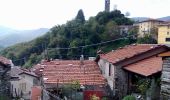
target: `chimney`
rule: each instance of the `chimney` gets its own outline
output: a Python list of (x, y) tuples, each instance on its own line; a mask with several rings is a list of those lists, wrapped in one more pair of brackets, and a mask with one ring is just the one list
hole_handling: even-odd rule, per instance
[(83, 65), (84, 63), (84, 55), (81, 55), (80, 60), (80, 64)]

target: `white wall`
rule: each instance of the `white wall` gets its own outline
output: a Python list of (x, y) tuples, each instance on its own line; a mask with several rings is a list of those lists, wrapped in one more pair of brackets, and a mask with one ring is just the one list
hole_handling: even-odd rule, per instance
[[(115, 74), (115, 66), (107, 61), (103, 59), (100, 59), (98, 63), (99, 66), (101, 70), (103, 75), (107, 80), (108, 84), (110, 87), (110, 89), (114, 91), (115, 85), (115, 81), (114, 83), (115, 79), (115, 76), (114, 78)], [(109, 64), (111, 64), (111, 74), (109, 77)]]

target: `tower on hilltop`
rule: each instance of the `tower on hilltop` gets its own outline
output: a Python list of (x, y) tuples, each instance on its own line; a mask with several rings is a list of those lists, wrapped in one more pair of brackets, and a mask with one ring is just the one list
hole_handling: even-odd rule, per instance
[(110, 10), (110, 0), (105, 0), (105, 11), (109, 12)]

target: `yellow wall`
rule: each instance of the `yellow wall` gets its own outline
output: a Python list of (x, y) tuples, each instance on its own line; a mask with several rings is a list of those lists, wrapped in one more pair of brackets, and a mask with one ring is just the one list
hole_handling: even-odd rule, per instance
[[(166, 38), (170, 38), (170, 24), (168, 28), (168, 25), (164, 26), (159, 26), (158, 29), (158, 44), (170, 44), (170, 41), (166, 41)], [(168, 34), (168, 32), (169, 32), (169, 33)]]
[[(143, 37), (145, 33), (146, 34), (150, 34), (151, 30), (151, 29), (156, 27), (160, 24), (162, 24), (162, 22), (158, 21), (145, 21), (147, 22), (143, 22), (139, 23), (139, 30), (138, 35), (139, 37)], [(144, 31), (145, 31), (145, 32), (144, 33)]]

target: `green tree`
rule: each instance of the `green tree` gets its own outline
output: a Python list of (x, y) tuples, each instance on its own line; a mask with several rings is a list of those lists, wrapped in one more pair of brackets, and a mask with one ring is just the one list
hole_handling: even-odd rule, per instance
[(156, 44), (158, 42), (150, 35), (146, 35), (143, 37), (141, 37), (137, 39), (137, 43), (142, 44)]
[[(114, 43), (109, 43), (102, 45), (98, 45), (83, 47), (83, 48), (79, 46), (94, 44), (119, 38), (122, 37), (119, 33), (119, 30), (118, 25), (130, 25), (133, 23), (130, 19), (125, 17), (124, 14), (122, 14), (120, 10), (115, 10), (111, 12), (99, 12), (96, 16), (92, 17), (91, 17), (86, 22), (84, 15), (83, 10), (79, 10), (77, 16), (75, 16), (75, 19), (69, 21), (65, 24), (59, 25), (57, 25), (51, 28), (49, 32), (43, 36), (28, 42), (18, 44), (7, 48), (1, 51), (0, 54), (9, 58), (15, 60), (14, 63), (16, 65), (24, 65), (28, 67), (32, 66), (32, 65), (37, 63), (43, 58), (47, 58), (47, 52), (49, 58), (58, 59), (62, 58), (63, 59), (78, 59), (80, 56), (82, 54), (90, 56), (96, 56), (96, 52), (97, 50), (102, 48), (106, 52), (110, 50), (115, 49), (121, 46), (136, 42), (137, 41), (130, 41), (134, 39), (131, 39), (131, 38), (113, 42)], [(78, 48), (72, 48), (73, 47), (80, 47)], [(62, 48), (68, 48), (66, 49), (60, 49)], [(47, 51), (47, 48), (51, 48), (49, 49)], [(46, 54), (46, 57), (43, 56)], [(130, 34), (133, 33), (132, 31)], [(22, 59), (25, 58), (24, 60)]]
[(76, 20), (78, 20), (82, 23), (86, 22), (85, 21), (85, 17), (82, 9), (81, 8), (78, 12), (77, 17), (76, 15)]

